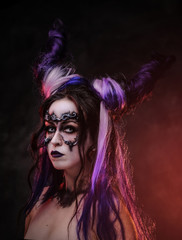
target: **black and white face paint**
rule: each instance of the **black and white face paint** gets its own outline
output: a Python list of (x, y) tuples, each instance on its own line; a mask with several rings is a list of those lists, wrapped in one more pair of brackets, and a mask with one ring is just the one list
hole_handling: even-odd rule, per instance
[(44, 118), (46, 127), (46, 133), (45, 144), (47, 145), (52, 139), (57, 130), (58, 131), (59, 131), (60, 136), (64, 143), (69, 146), (70, 150), (71, 152), (73, 147), (73, 146), (77, 145), (78, 141), (78, 124), (79, 118), (77, 113), (73, 111), (74, 112), (68, 112), (64, 113), (59, 117), (54, 113), (51, 114), (47, 111)]

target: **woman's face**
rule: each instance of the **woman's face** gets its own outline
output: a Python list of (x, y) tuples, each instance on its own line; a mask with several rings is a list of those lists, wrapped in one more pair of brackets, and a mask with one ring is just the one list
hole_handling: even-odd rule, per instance
[[(79, 171), (81, 166), (79, 151), (78, 149), (79, 127), (79, 120), (78, 111), (77, 107), (73, 101), (67, 98), (63, 98), (52, 103), (45, 117), (46, 135), (48, 142), (47, 149), (49, 157), (54, 167), (59, 170), (64, 170), (71, 171), (77, 175)], [(85, 153), (91, 145), (91, 141), (88, 135), (85, 145)]]

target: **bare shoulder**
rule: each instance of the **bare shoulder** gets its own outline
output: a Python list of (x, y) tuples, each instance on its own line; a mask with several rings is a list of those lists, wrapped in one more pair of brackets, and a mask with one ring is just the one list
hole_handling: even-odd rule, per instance
[(25, 221), (25, 226), (24, 233), (25, 235), (27, 231), (32, 218), (36, 213), (41, 203), (41, 201), (43, 197), (44, 193), (45, 194), (49, 187), (48, 186), (44, 187), (44, 188), (39, 198), (39, 199), (32, 209), (30, 213), (26, 216)]

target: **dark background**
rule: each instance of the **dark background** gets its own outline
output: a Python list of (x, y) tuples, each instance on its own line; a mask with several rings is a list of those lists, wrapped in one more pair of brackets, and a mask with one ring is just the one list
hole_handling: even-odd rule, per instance
[[(32, 79), (32, 71), (31, 67), (40, 50), (47, 38), (47, 33), (53, 21), (57, 17), (62, 19), (67, 28), (69, 40), (69, 48), (73, 55), (78, 72), (91, 79), (97, 76), (118, 74), (123, 73), (128, 79), (139, 69), (141, 65), (148, 61), (152, 52), (156, 51), (166, 55), (176, 55), (176, 61), (172, 68), (168, 70), (166, 74), (155, 86), (152, 98), (139, 106), (133, 115), (123, 117), (126, 123), (126, 139), (129, 149), (131, 162), (134, 168), (134, 181), (138, 198), (146, 213), (156, 222), (157, 230), (157, 239), (161, 240), (182, 239), (182, 197), (181, 155), (182, 151), (182, 114), (181, 107), (182, 103), (181, 94), (182, 87), (181, 78), (182, 59), (181, 2), (176, 0), (130, 1), (73, 1), (50, 1), (46, 3), (42, 1), (15, 1), (11, 5), (5, 2), (1, 9), (1, 78), (0, 82), (1, 110), (0, 122), (1, 126), (1, 159), (0, 163), (1, 171), (0, 183), (1, 187), (1, 239), (15, 239), (16, 225), (18, 211), (25, 202), (28, 196), (27, 175), (31, 165), (31, 159), (28, 150), (31, 135), (39, 120), (38, 110), (39, 104), (39, 96)], [(21, 225), (20, 230), (24, 227)]]

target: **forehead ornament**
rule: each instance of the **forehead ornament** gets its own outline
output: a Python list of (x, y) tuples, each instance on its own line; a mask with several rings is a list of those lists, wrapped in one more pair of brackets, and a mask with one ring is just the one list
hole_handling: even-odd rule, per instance
[(78, 120), (78, 114), (75, 112), (73, 111), (71, 114), (70, 112), (62, 114), (60, 118), (59, 118), (54, 114), (56, 113), (54, 113), (50, 115), (48, 111), (47, 111), (44, 118), (46, 121), (54, 121), (58, 122), (65, 121), (72, 119), (76, 120), (77, 122)]

